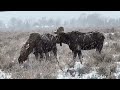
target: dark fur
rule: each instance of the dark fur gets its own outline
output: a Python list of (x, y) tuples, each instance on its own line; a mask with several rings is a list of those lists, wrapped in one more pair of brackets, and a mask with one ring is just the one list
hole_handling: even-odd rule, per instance
[(39, 53), (42, 59), (43, 58), (43, 54), (44, 52), (47, 57), (47, 53), (51, 51), (53, 51), (54, 54), (57, 59), (57, 50), (56, 43), (56, 39), (53, 35), (49, 34), (40, 35), (39, 33), (33, 33), (31, 34), (30, 34), (29, 38), (26, 43), (25, 46), (24, 44), (21, 50), (20, 55), (18, 59), (18, 62), (21, 63), (22, 63), (27, 60), (27, 59), (29, 55), (29, 54), (33, 52), (33, 53), (35, 56), (37, 60), (38, 58)]
[(77, 31), (74, 31), (66, 33), (61, 33), (57, 34), (57, 39), (60, 43), (61, 47), (63, 42), (64, 43), (70, 46), (68, 47), (72, 50), (73, 54), (73, 59), (75, 59), (78, 54), (79, 59), (80, 59), (82, 54), (81, 51), (82, 50), (87, 50), (96, 49), (96, 52), (97, 50), (100, 54), (103, 46), (103, 43), (105, 38), (103, 34), (99, 32), (95, 31), (97, 32), (80, 33), (82, 32)]

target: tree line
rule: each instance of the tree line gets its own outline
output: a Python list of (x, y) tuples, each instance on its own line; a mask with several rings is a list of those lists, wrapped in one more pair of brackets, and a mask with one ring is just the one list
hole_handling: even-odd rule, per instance
[(43, 17), (35, 21), (30, 19), (22, 20), (18, 18), (13, 17), (6, 23), (4, 23), (1, 19), (0, 22), (0, 30), (4, 29), (8, 29), (6, 28), (10, 29), (15, 30), (19, 29), (17, 30), (24, 29), (32, 29), (30, 28), (34, 29), (35, 28), (54, 27), (62, 26), (67, 27), (83, 27), (81, 28), (88, 27), (119, 27), (120, 25), (120, 18), (116, 18), (118, 19), (104, 17), (99, 14), (95, 13), (87, 15), (83, 13), (84, 14), (82, 14), (77, 18), (72, 18), (69, 20), (63, 21), (63, 19), (54, 19), (54, 17), (52, 18), (47, 19), (46, 17)]

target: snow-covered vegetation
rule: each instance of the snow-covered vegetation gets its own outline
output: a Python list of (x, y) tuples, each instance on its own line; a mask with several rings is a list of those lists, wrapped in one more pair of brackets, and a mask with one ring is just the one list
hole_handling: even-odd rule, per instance
[(13, 79), (11, 77), (11, 73), (6, 73), (0, 70), (0, 79)]
[[(112, 30), (112, 28), (110, 29), (101, 29), (101, 32), (103, 32), (106, 38), (104, 44), (103, 48), (102, 53), (101, 55), (97, 54), (95, 50), (90, 50), (82, 51), (83, 55), (83, 64), (80, 63), (78, 59), (76, 59), (76, 64), (75, 62), (74, 68), (68, 68), (68, 64), (72, 61), (72, 53), (68, 46), (69, 45), (63, 44), (62, 48), (59, 44), (57, 45), (58, 51), (58, 59), (62, 68), (63, 71), (62, 72), (58, 65), (55, 61), (54, 57), (52, 57), (53, 55), (51, 54), (51, 60), (49, 61), (47, 61), (43, 59), (41, 62), (36, 60), (33, 54), (30, 54), (29, 57), (29, 61), (26, 61), (21, 67), (18, 63), (18, 59), (22, 45), (25, 43), (28, 38), (30, 33), (34, 32), (43, 33), (47, 33), (47, 32), (51, 33), (52, 29), (47, 29), (47, 31), (44, 31), (44, 29), (38, 30), (27, 31), (21, 32), (23, 31), (19, 31), (13, 32), (15, 31), (4, 32), (0, 32), (0, 71), (0, 78), (3, 79), (9, 79), (7, 78), (14, 79), (119, 79), (120, 77), (120, 33), (119, 28)], [(83, 32), (85, 31), (91, 31), (91, 29), (85, 29), (85, 30), (81, 29), (76, 29)], [(75, 29), (71, 27), (70, 31)], [(100, 29), (96, 29), (99, 30), (100, 32)], [(113, 34), (110, 33), (115, 33)]]

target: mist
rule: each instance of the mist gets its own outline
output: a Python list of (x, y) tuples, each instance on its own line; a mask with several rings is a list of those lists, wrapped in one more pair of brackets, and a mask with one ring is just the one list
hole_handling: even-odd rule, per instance
[(3, 30), (27, 30), (32, 29), (45, 28), (49, 28), (62, 26), (67, 27), (76, 27), (81, 28), (94, 27), (92, 28), (101, 27), (109, 28), (114, 27), (119, 27), (120, 25), (120, 11), (8, 11), (4, 12), (0, 12), (0, 31)]

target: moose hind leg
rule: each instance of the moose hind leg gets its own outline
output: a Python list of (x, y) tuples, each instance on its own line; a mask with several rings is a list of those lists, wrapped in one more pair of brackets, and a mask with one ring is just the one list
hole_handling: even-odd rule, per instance
[(40, 54), (40, 58), (43, 59), (43, 53), (38, 53)]
[(80, 50), (78, 53), (78, 57), (82, 65), (82, 52)]
[(47, 52), (46, 54), (45, 52), (46, 61), (49, 60), (49, 52)]
[(38, 60), (38, 54), (39, 56), (38, 52), (34, 52), (33, 54), (35, 55), (36, 60)]
[(96, 49), (96, 51), (100, 53), (101, 55), (101, 51), (103, 47), (103, 44), (100, 44)]

